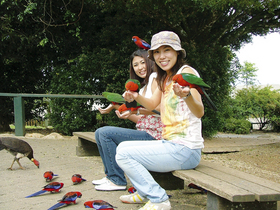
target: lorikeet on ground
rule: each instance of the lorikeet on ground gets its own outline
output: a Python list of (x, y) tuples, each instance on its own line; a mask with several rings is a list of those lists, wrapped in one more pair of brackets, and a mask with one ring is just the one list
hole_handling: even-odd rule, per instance
[(81, 175), (79, 174), (74, 174), (71, 179), (74, 185), (80, 183), (84, 181), (86, 181), (86, 179), (83, 179)]
[(132, 39), (139, 48), (148, 50), (148, 49), (152, 48), (151, 47), (148, 43), (137, 36), (133, 36)]
[(37, 192), (25, 197), (26, 198), (32, 197), (42, 194), (46, 192), (59, 192), (59, 191), (64, 185), (64, 183), (54, 182), (53, 182), (49, 183), (50, 184), (44, 186), (43, 189)]
[(45, 175), (43, 175), (47, 182), (51, 181), (52, 180), (54, 176), (58, 176), (59, 175), (55, 174), (51, 171), (47, 171), (43, 174)]
[(101, 209), (99, 210), (103, 209), (102, 210), (108, 209), (106, 210), (115, 210), (113, 209), (117, 207), (115, 207), (109, 203), (103, 200), (95, 200), (91, 201), (86, 201), (84, 204), (85, 208), (93, 208), (98, 210)]
[(175, 82), (184, 87), (187, 86), (188, 86), (191, 88), (196, 88), (202, 96), (206, 101), (209, 106), (214, 110), (217, 111), (217, 109), (215, 105), (210, 98), (206, 92), (204, 88), (210, 88), (210, 86), (205, 83), (201, 78), (193, 74), (187, 73), (180, 73), (182, 74), (177, 74), (171, 79)]
[(128, 190), (129, 193), (132, 194), (136, 192), (137, 191), (134, 187), (130, 187)]
[(61, 200), (58, 201), (60, 202), (56, 204), (48, 209), (49, 210), (55, 210), (53, 209), (62, 208), (60, 207), (65, 206), (71, 204), (71, 203), (76, 204), (76, 199), (81, 197), (82, 195), (81, 193), (76, 191), (77, 192), (73, 191), (75, 192), (69, 192), (65, 194)]

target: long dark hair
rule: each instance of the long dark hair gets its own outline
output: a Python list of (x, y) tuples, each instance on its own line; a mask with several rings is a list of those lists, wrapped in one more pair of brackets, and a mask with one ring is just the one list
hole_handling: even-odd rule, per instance
[[(148, 52), (146, 50), (142, 49), (139, 49), (137, 50), (131, 54), (130, 59), (130, 78), (132, 79), (136, 79), (141, 82), (141, 87), (142, 87), (147, 84), (148, 84), (149, 77), (150, 75), (154, 70), (154, 64), (155, 64), (152, 60), (148, 59)], [(135, 56), (143, 57), (146, 65), (147, 73), (145, 78), (142, 78), (137, 75), (136, 74), (133, 67), (133, 63), (132, 63)]]
[[(167, 76), (167, 72), (163, 70), (155, 63), (155, 71), (157, 72), (157, 76), (156, 80), (159, 85), (159, 89), (162, 91), (164, 91), (164, 82)], [(187, 64), (185, 60), (183, 59), (183, 55), (181, 51), (177, 51), (180, 53), (178, 55), (176, 64), (171, 68), (171, 76), (170, 80), (172, 78), (183, 65)]]

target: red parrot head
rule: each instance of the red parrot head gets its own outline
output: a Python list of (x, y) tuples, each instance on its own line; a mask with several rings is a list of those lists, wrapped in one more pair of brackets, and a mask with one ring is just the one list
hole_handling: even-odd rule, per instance
[(82, 178), (80, 174), (74, 174), (71, 179), (72, 179), (73, 184), (76, 184), (81, 182), (82, 180)]
[(78, 198), (81, 198), (82, 197), (82, 193), (77, 191), (78, 192), (75, 192)]
[(137, 36), (133, 36), (132, 38), (133, 42), (135, 40), (139, 40), (139, 37)]
[(135, 92), (135, 90), (136, 92), (139, 88), (138, 84), (137, 84), (132, 81), (130, 81), (126, 83), (125, 86), (126, 90), (130, 90)]
[(189, 83), (188, 82), (184, 80), (183, 76), (181, 74), (177, 74), (173, 76), (172, 80), (176, 83), (178, 83), (180, 85), (186, 87), (184, 86), (189, 86)]
[(53, 177), (53, 175), (54, 175), (52, 171), (46, 171), (43, 176), (44, 176), (44, 179), (45, 177), (47, 181), (51, 181)]
[(118, 110), (120, 113), (128, 110), (128, 109), (125, 104), (122, 104), (118, 109)]
[(84, 204), (85, 207), (88, 208), (93, 208), (93, 202), (95, 201), (86, 201)]

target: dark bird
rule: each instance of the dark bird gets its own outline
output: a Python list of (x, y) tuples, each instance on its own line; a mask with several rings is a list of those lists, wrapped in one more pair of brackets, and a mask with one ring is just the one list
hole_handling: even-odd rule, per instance
[(151, 48), (151, 47), (148, 43), (137, 36), (133, 36), (132, 39), (139, 48), (147, 50)]
[(47, 182), (51, 181), (52, 180), (54, 176), (58, 176), (59, 175), (55, 174), (51, 171), (47, 171), (43, 174), (45, 175), (43, 175)]
[(93, 208), (97, 210), (101, 209), (103, 210), (107, 209), (105, 210), (115, 210), (113, 209), (117, 207), (115, 207), (109, 203), (103, 200), (95, 200), (91, 201), (86, 201), (84, 204), (85, 208)]
[(48, 209), (49, 210), (53, 210), (73, 203), (74, 204), (76, 204), (76, 200), (77, 198), (81, 198), (82, 194), (81, 192), (75, 191), (73, 192), (69, 192), (65, 194), (61, 200), (59, 200), (59, 202)]
[(81, 178), (83, 177), (79, 174), (74, 174), (71, 179), (74, 185), (77, 184), (81, 183), (82, 182), (87, 180), (83, 178)]
[(217, 108), (210, 98), (206, 92), (204, 88), (210, 88), (210, 86), (205, 83), (201, 78), (193, 74), (187, 73), (182, 73), (180, 74), (176, 74), (172, 79), (173, 81), (184, 87), (187, 86), (188, 86), (191, 88), (196, 88), (198, 91), (202, 96), (209, 106), (211, 108), (216, 111), (217, 111)]
[(39, 162), (35, 159), (34, 158), (33, 154), (33, 150), (31, 146), (25, 141), (17, 138), (11, 137), (0, 137), (0, 151), (4, 149), (5, 149), (15, 156), (15, 157), (10, 168), (7, 169), (13, 170), (12, 169), (12, 167), (15, 161), (18, 163), (21, 169), (24, 169), (21, 165), (19, 161), (20, 158), (27, 157), (39, 168)]
[(51, 192), (51, 193), (55, 192), (59, 192), (59, 191), (64, 185), (64, 183), (54, 182), (53, 182), (49, 183), (50, 184), (44, 186), (43, 189), (30, 195), (25, 197), (26, 198), (32, 197), (42, 194), (46, 192)]

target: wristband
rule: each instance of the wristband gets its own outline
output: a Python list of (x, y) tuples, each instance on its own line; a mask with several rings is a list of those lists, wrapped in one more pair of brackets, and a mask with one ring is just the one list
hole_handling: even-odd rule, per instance
[(185, 100), (189, 97), (191, 96), (191, 92), (189, 92), (190, 93), (186, 96), (184, 97), (180, 97), (184, 100)]

